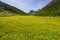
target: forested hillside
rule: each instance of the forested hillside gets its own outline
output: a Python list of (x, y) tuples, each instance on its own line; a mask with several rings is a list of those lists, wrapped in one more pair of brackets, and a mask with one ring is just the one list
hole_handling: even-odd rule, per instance
[(0, 1), (0, 16), (4, 16), (8, 15), (6, 16), (13, 15), (18, 15), (16, 14), (21, 15), (28, 15), (26, 13), (21, 10), (17, 8), (12, 6)]
[(34, 15), (39, 16), (60, 16), (60, 0), (53, 0), (45, 7), (41, 9), (43, 10), (40, 10), (34, 13)]

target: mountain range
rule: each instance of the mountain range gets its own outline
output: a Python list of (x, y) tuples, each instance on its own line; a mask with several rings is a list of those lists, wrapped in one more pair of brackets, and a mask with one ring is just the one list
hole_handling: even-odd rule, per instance
[[(36, 11), (32, 10), (29, 12), (29, 14), (30, 15), (39, 16), (60, 16), (60, 0), (52, 0), (51, 2), (40, 10)], [(0, 16), (8, 16), (21, 15), (28, 15), (28, 14), (26, 13), (22, 10), (10, 5), (0, 1)]]

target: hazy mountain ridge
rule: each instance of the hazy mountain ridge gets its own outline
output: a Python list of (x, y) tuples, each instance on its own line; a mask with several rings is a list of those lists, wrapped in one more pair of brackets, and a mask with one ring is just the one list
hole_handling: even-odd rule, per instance
[(41, 10), (38, 11), (34, 13), (34, 15), (39, 16), (60, 16), (60, 0), (54, 0), (52, 1), (46, 6)]
[(28, 15), (26, 13), (21, 10), (17, 8), (12, 6), (0, 1), (0, 15), (4, 15), (2, 14), (6, 15), (7, 14), (14, 15), (18, 15), (16, 14), (21, 15)]

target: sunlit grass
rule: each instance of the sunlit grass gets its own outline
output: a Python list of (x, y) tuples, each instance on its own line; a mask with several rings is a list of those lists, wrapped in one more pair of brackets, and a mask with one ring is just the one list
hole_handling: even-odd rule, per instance
[(10, 17), (0, 17), (0, 40), (60, 40), (60, 18), (56, 17), (45, 17), (31, 16), (14, 16)]

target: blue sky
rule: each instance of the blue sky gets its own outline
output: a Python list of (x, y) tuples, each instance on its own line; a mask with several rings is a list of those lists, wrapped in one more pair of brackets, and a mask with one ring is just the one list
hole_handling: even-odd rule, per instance
[(29, 12), (31, 10), (35, 10), (35, 11), (42, 8), (48, 4), (51, 0), (0, 0), (1, 1), (5, 2), (6, 3), (16, 7), (26, 12)]

